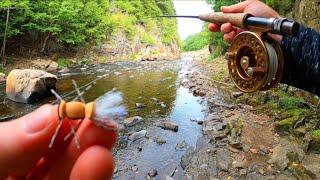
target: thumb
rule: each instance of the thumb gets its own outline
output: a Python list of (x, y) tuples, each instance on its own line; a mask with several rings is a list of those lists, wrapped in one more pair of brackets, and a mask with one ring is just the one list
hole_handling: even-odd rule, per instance
[(32, 167), (36, 164), (45, 153), (48, 149), (48, 145), (53, 134), (58, 124), (59, 120), (57, 110), (57, 106), (48, 105), (44, 105), (33, 112), (13, 121), (5, 122), (0, 124), (0, 177), (6, 177), (7, 175), (11, 175), (22, 176), (28, 173)]
[(245, 9), (251, 2), (247, 0), (248, 1), (244, 1), (240, 3), (229, 6), (223, 6), (221, 7), (221, 11), (225, 13), (242, 13)]

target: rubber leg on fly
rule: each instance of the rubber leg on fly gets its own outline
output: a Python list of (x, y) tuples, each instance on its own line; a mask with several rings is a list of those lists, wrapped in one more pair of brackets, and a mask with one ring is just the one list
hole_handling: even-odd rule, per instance
[(61, 128), (63, 123), (63, 119), (61, 119), (56, 129), (54, 134), (51, 139), (51, 141), (49, 145), (49, 148), (53, 148), (52, 147), (57, 136)]
[(78, 149), (80, 149), (80, 145), (78, 137), (77, 137), (75, 129), (70, 122), (69, 120), (68, 122), (71, 128), (71, 131), (74, 136), (76, 145)]

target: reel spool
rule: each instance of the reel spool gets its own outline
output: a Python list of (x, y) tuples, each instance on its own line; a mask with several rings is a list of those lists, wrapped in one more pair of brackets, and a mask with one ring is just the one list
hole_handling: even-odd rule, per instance
[(282, 51), (280, 45), (272, 39), (267, 37), (262, 34), (261, 36), (256, 33), (248, 31), (246, 31), (237, 35), (233, 41), (227, 53), (228, 65), (229, 73), (233, 82), (239, 90), (248, 93), (259, 91), (267, 90), (275, 86), (279, 83), (281, 79), (284, 62)]

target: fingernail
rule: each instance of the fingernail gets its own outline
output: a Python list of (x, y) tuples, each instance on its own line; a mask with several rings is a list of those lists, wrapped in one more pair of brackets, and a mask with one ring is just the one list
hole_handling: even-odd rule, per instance
[(25, 131), (30, 134), (39, 132), (47, 127), (50, 122), (52, 113), (51, 114), (51, 109), (49, 105), (46, 105), (39, 108), (33, 112), (25, 116)]

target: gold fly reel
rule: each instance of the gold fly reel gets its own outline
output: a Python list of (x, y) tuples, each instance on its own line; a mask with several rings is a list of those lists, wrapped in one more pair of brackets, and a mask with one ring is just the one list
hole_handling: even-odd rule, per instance
[(227, 54), (228, 62), (229, 73), (234, 83), (239, 90), (249, 93), (261, 90), (267, 90), (273, 87), (279, 83), (282, 75), (283, 66), (284, 62), (281, 47), (274, 40), (263, 35), (259, 35), (253, 32), (246, 31), (237, 35), (231, 45)]

